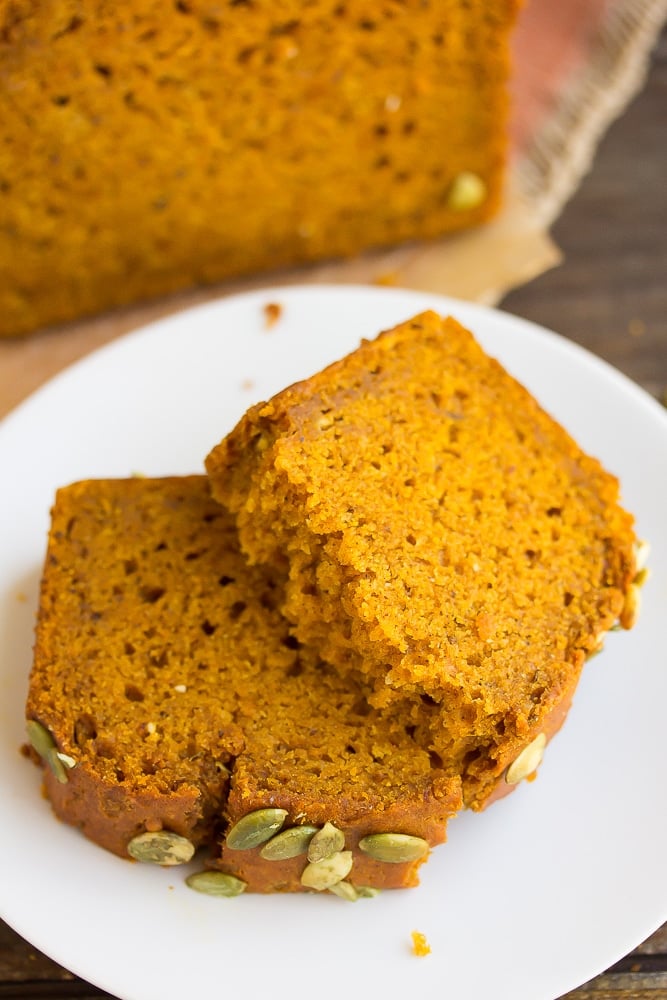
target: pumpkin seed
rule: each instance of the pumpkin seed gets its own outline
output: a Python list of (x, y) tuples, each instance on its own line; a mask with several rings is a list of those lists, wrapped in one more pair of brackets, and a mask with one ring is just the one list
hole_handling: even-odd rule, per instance
[(260, 851), (260, 855), (263, 859), (276, 861), (289, 859), (306, 853), (312, 837), (318, 832), (318, 828), (314, 826), (304, 825), (292, 827), (279, 833), (266, 842)]
[(593, 640), (592, 648), (586, 653), (586, 659), (590, 660), (601, 653), (604, 649), (604, 641), (607, 635), (607, 631), (603, 630), (597, 633)]
[(254, 848), (264, 843), (280, 830), (287, 815), (287, 810), (276, 808), (265, 808), (251, 812), (238, 821), (229, 831), (226, 838), (226, 843), (229, 848), (235, 850), (246, 850)]
[(330, 887), (328, 891), (340, 897), (349, 901), (356, 901), (362, 898), (374, 898), (380, 894), (380, 890), (376, 888), (368, 886), (356, 886), (346, 881), (341, 881)]
[(525, 747), (506, 771), (505, 780), (508, 784), (516, 784), (534, 772), (541, 762), (547, 741), (545, 733), (540, 733), (532, 742)]
[(351, 851), (341, 851), (318, 862), (308, 863), (301, 877), (301, 882), (305, 887), (320, 891), (330, 888), (346, 878), (352, 868), (353, 856)]
[(631, 629), (636, 623), (641, 607), (641, 594), (640, 587), (635, 584), (630, 584), (627, 591), (624, 606), (620, 618), (620, 623), (624, 630)]
[(410, 835), (397, 833), (378, 833), (365, 836), (359, 843), (359, 848), (375, 860), (391, 863), (402, 863), (418, 860), (426, 855), (429, 850), (429, 844), (422, 838)]
[(379, 895), (381, 890), (377, 888), (369, 886), (356, 886), (355, 888), (359, 899), (360, 898), (373, 898)]
[(174, 866), (190, 861), (195, 851), (194, 845), (187, 838), (170, 831), (161, 831), (151, 832), (147, 831), (133, 838), (129, 843), (127, 849), (129, 854), (138, 861), (166, 866)]
[(189, 875), (185, 881), (188, 886), (198, 892), (210, 895), (232, 898), (244, 892), (247, 887), (247, 883), (233, 875), (217, 871), (202, 871)]
[(341, 881), (329, 887), (328, 891), (347, 901), (354, 901), (358, 900), (359, 896), (358, 892), (352, 884), (346, 881)]
[(62, 764), (68, 769), (73, 769), (77, 763), (75, 759), (69, 755), (58, 751), (56, 751), (55, 755)]
[(27, 720), (26, 725), (27, 735), (32, 746), (41, 758), (45, 759), (50, 751), (56, 748), (56, 743), (50, 732), (40, 723), (35, 720)]
[(454, 211), (464, 211), (472, 209), (480, 205), (487, 198), (487, 188), (485, 182), (475, 173), (468, 171), (462, 171), (453, 180), (447, 196), (447, 207)]
[(335, 827), (331, 822), (327, 822), (313, 837), (308, 848), (308, 860), (311, 862), (319, 862), (330, 856), (343, 850), (345, 842), (345, 837), (342, 831)]
[(55, 741), (51, 733), (40, 723), (35, 720), (27, 720), (26, 727), (29, 740), (34, 749), (49, 767), (53, 774), (60, 783), (67, 783), (68, 779), (67, 770), (77, 765), (75, 759), (66, 754), (59, 752)]
[(53, 774), (59, 783), (65, 784), (68, 782), (67, 767), (60, 758), (60, 756), (55, 749), (53, 749), (47, 753), (45, 760)]
[(641, 540), (637, 542), (635, 550), (635, 562), (636, 572), (638, 573), (645, 568), (647, 563), (650, 552), (650, 545), (646, 540)]

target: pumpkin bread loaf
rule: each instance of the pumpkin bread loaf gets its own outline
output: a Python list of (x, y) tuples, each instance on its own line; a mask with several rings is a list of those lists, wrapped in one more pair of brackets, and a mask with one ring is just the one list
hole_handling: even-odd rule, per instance
[(634, 519), (618, 505), (618, 481), (588, 455), (458, 323), (429, 312), (386, 332), (322, 372), (253, 407), (206, 461), (213, 493), (236, 517), (242, 547), (254, 564), (281, 566), (281, 610), (292, 626), (291, 634), (346, 675), (372, 685), (374, 706), (399, 708), (419, 745), (428, 749), (450, 775), (462, 777), (465, 804), (479, 809), (535, 769), (546, 741), (563, 722), (583, 665), (615, 623), (632, 625), (636, 590)]
[(94, 0), (0, 0), (0, 91), (4, 96), (0, 123), (0, 335), (16, 335), (110, 307), (196, 285), (417, 239), (428, 239), (485, 221), (498, 208), (506, 150), (508, 43), (519, 0), (405, 0), (388, 2), (317, 0), (230, 0), (216, 4), (198, 0), (123, 0), (115, 5)]
[(211, 499), (206, 477), (87, 481), (57, 492), (42, 583), (34, 662), (27, 704), (28, 726), (33, 745), (49, 766), (44, 769), (46, 789), (56, 814), (117, 855), (170, 864), (186, 861), (200, 844), (212, 850), (209, 864), (223, 873), (195, 876), (194, 887), (227, 892), (245, 888), (258, 892), (328, 889), (354, 899), (355, 887), (410, 887), (430, 847), (444, 840), (447, 819), (461, 806), (460, 782), (446, 775), (440, 762), (417, 744), (411, 727), (396, 711), (371, 708), (362, 685), (333, 671), (292, 638), (276, 606), (276, 585), (270, 569), (248, 567), (239, 550), (233, 518)]

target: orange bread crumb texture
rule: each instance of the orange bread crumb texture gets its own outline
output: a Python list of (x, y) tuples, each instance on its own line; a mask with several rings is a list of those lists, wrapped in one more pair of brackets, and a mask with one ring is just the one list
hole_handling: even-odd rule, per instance
[(188, 287), (416, 239), (427, 239), (485, 221), (499, 206), (506, 150), (508, 51), (518, 0), (377, 3), (286, 0), (278, 6), (268, 0), (249, 0), (213, 5), (197, 0), (124, 0), (120, 3), (27, 0), (20, 4), (0, 2), (0, 91), (7, 96), (0, 119), (0, 191), (3, 208), (0, 244), (0, 335), (15, 335), (115, 306)]
[[(328, 823), (335, 824), (346, 858), (354, 859), (354, 884), (387, 887), (416, 884), (416, 871), (434, 845), (444, 840), (447, 819), (460, 807), (460, 782), (448, 778), (396, 713), (375, 711), (367, 702), (364, 687), (342, 678), (293, 640), (275, 605), (275, 583), (270, 573), (248, 567), (239, 552), (232, 517), (210, 498), (205, 477), (161, 480), (139, 479), (83, 482), (58, 491), (44, 575), (27, 714), (36, 733), (35, 747), (47, 761), (46, 784), (56, 813), (113, 852), (166, 864), (187, 862), (199, 843), (213, 847), (213, 863), (257, 891), (302, 890), (308, 837), (295, 854), (265, 854), (265, 842), (275, 833), (296, 830), (309, 835)], [(251, 836), (224, 836), (250, 815)]]
[(206, 459), (214, 496), (235, 514), (242, 548), (254, 564), (282, 565), (280, 607), (299, 642), (317, 651), (342, 673), (371, 685), (373, 705), (399, 707), (421, 741), (462, 779), (467, 804), (481, 807), (514, 757), (542, 732), (552, 736), (564, 717), (584, 662), (623, 613), (635, 566), (633, 518), (618, 505), (618, 481), (589, 456), (457, 322), (427, 312), (387, 332), (320, 373), (251, 408), (227, 438)]
[(415, 930), (411, 932), (412, 946), (413, 954), (418, 957), (423, 957), (431, 953), (431, 948), (425, 935), (421, 932)]

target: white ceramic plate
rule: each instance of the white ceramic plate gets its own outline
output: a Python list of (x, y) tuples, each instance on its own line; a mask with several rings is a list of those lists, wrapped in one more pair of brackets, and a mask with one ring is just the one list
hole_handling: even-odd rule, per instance
[[(31, 942), (70, 970), (125, 1000), (181, 1000), (186, 996), (313, 996), (321, 1000), (363, 996), (371, 990), (387, 1000), (419, 995), (484, 1000), (490, 995), (520, 1000), (551, 1000), (603, 970), (638, 944), (667, 918), (667, 748), (665, 737), (667, 565), (667, 416), (653, 400), (609, 366), (555, 335), (508, 315), (426, 294), (369, 288), (309, 287), (262, 291), (197, 308), (134, 333), (76, 364), (29, 399), (0, 426), (0, 734), (1, 746), (0, 903), (3, 917)], [(202, 472), (204, 456), (252, 403), (348, 352), (360, 341), (428, 306), (459, 317), (580, 441), (621, 478), (625, 502), (637, 515), (640, 535), (651, 540), (653, 576), (645, 589), (643, 614), (635, 631), (611, 635), (605, 653), (588, 664), (566, 725), (548, 751), (537, 780), (482, 814), (463, 814), (451, 823), (449, 843), (435, 851), (416, 890), (390, 893), (351, 905), (330, 896), (252, 897), (224, 900), (198, 895), (184, 887), (183, 872), (129, 864), (106, 853), (54, 819), (39, 791), (39, 773), (16, 752), (23, 739), (23, 707), (31, 658), (32, 628), (52, 497), (57, 486), (81, 478)], [(411, 953), (411, 931), (425, 933), (433, 952), (421, 959)], [(282, 318), (267, 330), (263, 308), (270, 301), (282, 305)]]

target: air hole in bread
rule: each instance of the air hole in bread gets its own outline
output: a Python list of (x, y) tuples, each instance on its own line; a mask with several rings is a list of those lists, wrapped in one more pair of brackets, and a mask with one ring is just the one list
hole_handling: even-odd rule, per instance
[(140, 588), (140, 597), (144, 602), (152, 604), (157, 602), (166, 592), (164, 588), (156, 586), (144, 586)]
[(288, 668), (286, 672), (287, 676), (296, 678), (300, 676), (303, 672), (303, 666), (299, 660), (295, 660)]
[(135, 684), (125, 684), (125, 696), (129, 701), (138, 702), (142, 702), (146, 699), (144, 694)]
[(95, 721), (91, 715), (81, 715), (76, 720), (74, 724), (74, 729), (73, 738), (76, 745), (83, 748), (89, 741), (94, 740), (97, 736), (97, 729)]

